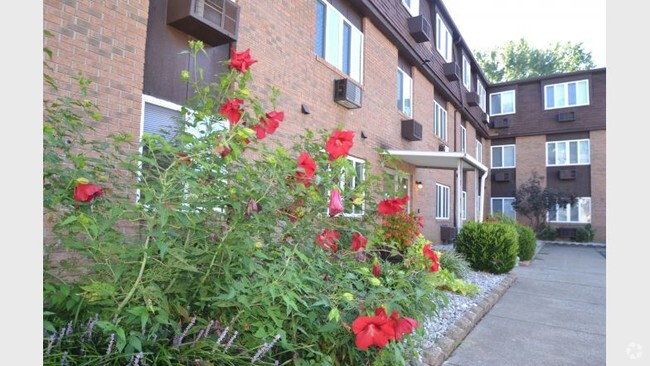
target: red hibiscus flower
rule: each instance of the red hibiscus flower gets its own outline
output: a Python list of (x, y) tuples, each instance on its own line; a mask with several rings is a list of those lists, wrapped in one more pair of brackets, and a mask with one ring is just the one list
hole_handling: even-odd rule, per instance
[(419, 323), (414, 319), (406, 317), (400, 317), (397, 311), (393, 310), (390, 318), (393, 322), (395, 333), (395, 338), (398, 342), (402, 339), (402, 335), (411, 333), (413, 330), (419, 326)]
[(402, 211), (404, 206), (408, 203), (409, 198), (408, 194), (401, 198), (392, 198), (380, 201), (378, 208), (379, 213), (391, 215), (396, 213)]
[(423, 254), (428, 257), (432, 262), (432, 264), (430, 268), (429, 267), (429, 272), (435, 272), (439, 270), (440, 266), (439, 259), (436, 253), (432, 250), (431, 245), (432, 244), (429, 244), (423, 247)]
[(308, 152), (302, 152), (298, 158), (298, 167), (303, 169), (305, 172), (297, 172), (296, 175), (297, 180), (305, 185), (305, 187), (309, 187), (311, 178), (314, 176), (316, 168), (316, 164)]
[(219, 112), (227, 117), (228, 120), (233, 124), (238, 123), (241, 117), (243, 110), (241, 107), (244, 101), (238, 98), (232, 99), (228, 98), (226, 103), (222, 105)]
[(347, 156), (348, 153), (353, 144), (354, 132), (349, 130), (345, 131), (339, 130), (335, 130), (326, 143), (326, 150), (329, 155), (329, 160), (332, 161), (342, 156), (343, 157)]
[(394, 321), (387, 317), (385, 310), (381, 307), (375, 311), (375, 316), (370, 317), (366, 316), (361, 316), (354, 320), (352, 324), (353, 333), (356, 335), (355, 344), (359, 350), (365, 350), (372, 346), (383, 348), (389, 341), (395, 337)]
[(335, 241), (341, 238), (339, 233), (335, 231), (330, 231), (329, 229), (325, 229), (321, 234), (316, 236), (316, 241), (322, 246), (327, 249), (329, 249), (333, 252), (337, 251), (338, 246)]
[(257, 139), (261, 140), (265, 138), (267, 134), (272, 134), (279, 127), (279, 123), (283, 120), (284, 116), (284, 112), (272, 111), (265, 114), (265, 116), (260, 118), (260, 122), (252, 127), (256, 132)]
[(375, 277), (380, 277), (381, 272), (380, 263), (377, 261), (375, 261), (372, 268), (372, 272)]
[(357, 232), (355, 232), (352, 237), (352, 242), (351, 249), (355, 251), (357, 251), (365, 249), (367, 242), (367, 238), (364, 237), (361, 233)]
[(238, 69), (243, 73), (253, 64), (257, 62), (257, 60), (253, 60), (250, 55), (250, 48), (238, 54), (234, 49), (231, 48), (231, 59), (229, 65), (232, 68)]
[(84, 202), (90, 202), (96, 197), (101, 197), (103, 192), (102, 187), (93, 184), (87, 183), (77, 183), (75, 188), (73, 197), (75, 201)]
[(338, 189), (333, 189), (330, 191), (329, 214), (330, 216), (334, 216), (342, 212), (343, 212), (343, 208), (342, 201), (340, 193)]

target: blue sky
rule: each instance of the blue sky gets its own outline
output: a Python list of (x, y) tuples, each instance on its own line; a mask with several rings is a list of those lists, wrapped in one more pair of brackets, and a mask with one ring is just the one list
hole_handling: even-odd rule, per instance
[(517, 41), (521, 38), (526, 39), (532, 46), (544, 49), (557, 42), (583, 43), (583, 49), (592, 54), (592, 59), (597, 67), (606, 67), (606, 0), (442, 0), (467, 44), (473, 52), (496, 48), (512, 40)]

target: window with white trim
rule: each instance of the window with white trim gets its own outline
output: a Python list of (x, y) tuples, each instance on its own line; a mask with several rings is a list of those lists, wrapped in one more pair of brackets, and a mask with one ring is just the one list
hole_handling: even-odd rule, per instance
[(490, 115), (492, 116), (516, 113), (515, 94), (515, 90), (509, 90), (496, 93), (490, 93)]
[(480, 163), (484, 162), (482, 161), (483, 153), (482, 144), (477, 138), (476, 140), (476, 158)]
[(386, 169), (386, 172), (384, 184), (384, 198), (397, 197), (404, 197), (406, 194), (409, 198), (406, 208), (406, 212), (410, 212), (411, 204), (411, 177), (405, 173), (401, 171), (399, 173), (394, 170), (390, 169)]
[[(341, 192), (349, 192), (357, 190), (362, 182), (365, 178), (365, 160), (364, 160), (350, 156), (346, 157), (351, 163), (353, 171), (347, 179), (345, 172), (342, 173), (340, 182)], [(356, 197), (362, 202), (358, 203), (352, 202), (343, 202), (343, 207), (344, 209), (343, 216), (360, 216), (364, 214), (365, 204), (363, 201), (363, 197)]]
[(515, 168), (515, 145), (513, 144), (511, 145), (502, 145), (492, 146), (491, 153), (491, 168)]
[(466, 220), (467, 218), (467, 195), (466, 191), (462, 191), (461, 200), (461, 218), (462, 220)]
[(444, 22), (439, 14), (436, 14), (436, 47), (438, 51), (447, 62), (453, 62), (453, 49), (452, 36)]
[(591, 197), (581, 197), (576, 200), (576, 203), (567, 205), (563, 207), (561, 205), (557, 205), (554, 209), (550, 210), (548, 214), (548, 222), (586, 223), (591, 223)]
[(471, 65), (469, 61), (469, 60), (465, 54), (463, 54), (462, 61), (462, 66), (463, 84), (468, 91), (471, 91)]
[(491, 215), (498, 214), (503, 214), (516, 220), (516, 212), (513, 206), (515, 199), (514, 197), (493, 197), (491, 200)]
[(449, 207), (450, 199), (450, 187), (440, 184), (436, 184), (436, 219), (449, 219), (450, 215), (450, 205)]
[(353, 25), (332, 5), (329, 2), (318, 0), (316, 2), (316, 34), (315, 51), (317, 55), (321, 57), (357, 82), (362, 84), (363, 62), (363, 33)]
[(466, 134), (467, 136), (466, 128), (461, 125), (460, 127), (461, 133), (460, 139), (461, 145), (461, 152), (466, 153)]
[(400, 111), (409, 117), (412, 117), (412, 78), (404, 71), (398, 67), (397, 78), (398, 83), (397, 88), (398, 91), (397, 106)]
[(552, 109), (576, 106), (589, 105), (589, 80), (581, 80), (562, 83), (547, 85), (544, 86), (545, 103), (545, 109)]
[(481, 109), (485, 112), (487, 111), (486, 106), (486, 91), (484, 86), (478, 77), (477, 78), (477, 92), (479, 96), (479, 105)]
[(590, 139), (581, 139), (579, 140), (570, 140), (546, 142), (546, 158), (547, 166), (576, 165), (586, 165), (590, 164)]
[(434, 131), (435, 135), (444, 141), (447, 141), (447, 110), (435, 101), (434, 102)]
[(415, 17), (419, 15), (419, 0), (402, 0), (402, 4), (406, 7), (411, 15)]

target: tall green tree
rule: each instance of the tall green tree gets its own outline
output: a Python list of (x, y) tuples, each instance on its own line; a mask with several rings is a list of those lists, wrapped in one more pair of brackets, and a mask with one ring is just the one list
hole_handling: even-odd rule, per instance
[(592, 69), (596, 67), (592, 59), (591, 53), (583, 49), (582, 43), (557, 43), (546, 49), (540, 49), (530, 46), (526, 40), (522, 38), (518, 42), (510, 41), (505, 45), (492, 50), (475, 52), (475, 57), (490, 82), (495, 83), (553, 74)]

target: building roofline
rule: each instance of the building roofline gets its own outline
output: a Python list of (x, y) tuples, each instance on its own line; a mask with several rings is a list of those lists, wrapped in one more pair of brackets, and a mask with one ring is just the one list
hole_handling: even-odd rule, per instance
[(550, 79), (575, 76), (585, 74), (589, 74), (602, 73), (606, 72), (606, 67), (601, 67), (603, 68), (598, 68), (586, 70), (581, 70), (572, 72), (549, 74), (550, 75), (539, 76), (498, 83), (491, 84), (490, 87), (496, 87), (513, 85), (534, 82)]

